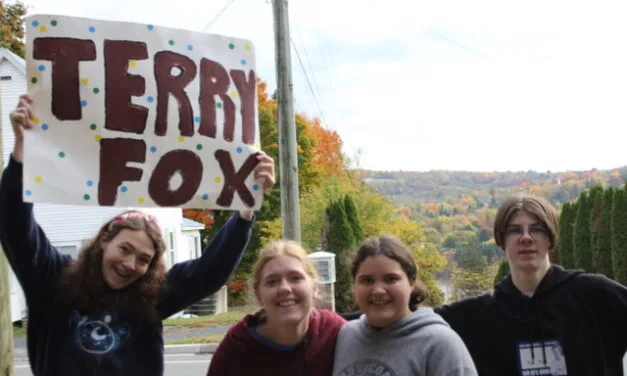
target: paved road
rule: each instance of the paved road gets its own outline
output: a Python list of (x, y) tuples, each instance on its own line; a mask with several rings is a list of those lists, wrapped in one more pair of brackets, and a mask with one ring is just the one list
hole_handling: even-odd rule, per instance
[[(211, 357), (211, 354), (202, 354), (198, 355), (194, 354), (166, 354), (164, 359), (165, 363), (165, 376), (198, 375), (205, 375), (209, 365)], [(15, 376), (33, 376), (27, 360), (23, 359), (16, 359), (15, 370)]]

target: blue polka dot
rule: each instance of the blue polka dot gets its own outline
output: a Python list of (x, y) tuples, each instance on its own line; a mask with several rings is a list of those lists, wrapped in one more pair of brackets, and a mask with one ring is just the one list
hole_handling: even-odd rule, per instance
[(89, 30), (90, 33), (94, 33), (96, 30), (96, 28), (92, 26), (90, 26), (88, 30)]
[(237, 153), (242, 153), (243, 149), (242, 147), (237, 147), (236, 149)]
[(202, 197), (203, 200), (208, 200), (209, 196), (208, 194), (203, 194)]
[(29, 190), (25, 190), (25, 195), (27, 196), (31, 196), (32, 194), (33, 193)]
[(127, 192), (128, 188), (125, 186), (121, 186), (120, 189), (120, 191), (124, 193), (125, 192)]
[(241, 62), (242, 65), (246, 65), (247, 63), (248, 62), (244, 59), (242, 59)]
[(259, 185), (255, 184), (256, 185), (253, 185), (252, 189), (256, 191), (260, 190), (259, 189)]
[(39, 71), (45, 71), (46, 67), (43, 65), (39, 65), (38, 68)]
[(81, 107), (86, 107), (87, 105), (87, 101), (83, 100), (80, 102)]
[(187, 46), (187, 49), (190, 51), (194, 50), (193, 49), (193, 47), (191, 44)]
[(149, 96), (146, 98), (149, 103), (152, 103), (154, 100), (155, 99), (151, 96)]
[(195, 122), (199, 123), (201, 120), (202, 119), (198, 116), (197, 115), (194, 119)]
[(39, 26), (39, 22), (35, 20), (35, 21), (32, 22), (32, 26), (36, 27)]
[(148, 24), (147, 27), (148, 30), (152, 30), (154, 29), (154, 25), (150, 24)]
[(92, 185), (93, 187), (93, 181), (89, 180), (86, 182), (87, 186), (91, 187)]
[(43, 123), (41, 126), (41, 127), (43, 130), (47, 130), (49, 127), (47, 123)]
[(151, 146), (150, 149), (151, 153), (152, 151), (153, 153), (157, 151), (157, 147), (153, 146)]

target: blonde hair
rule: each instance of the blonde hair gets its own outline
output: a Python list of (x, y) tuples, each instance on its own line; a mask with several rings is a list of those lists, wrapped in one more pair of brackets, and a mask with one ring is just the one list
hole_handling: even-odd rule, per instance
[(317, 272), (314, 266), (303, 247), (298, 243), (294, 241), (284, 240), (275, 240), (268, 244), (260, 252), (257, 261), (253, 267), (252, 276), (252, 286), (254, 291), (257, 291), (261, 280), (263, 269), (267, 263), (277, 257), (285, 255), (295, 258), (301, 262), (306, 273), (312, 280), (315, 284), (318, 280)]

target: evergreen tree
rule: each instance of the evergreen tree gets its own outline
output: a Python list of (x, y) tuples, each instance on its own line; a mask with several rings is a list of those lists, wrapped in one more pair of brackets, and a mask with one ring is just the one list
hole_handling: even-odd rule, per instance
[(612, 256), (613, 276), (615, 280), (623, 284), (627, 285), (627, 189), (620, 189), (615, 192), (612, 210), (611, 226), (612, 234)]
[(592, 266), (591, 239), (590, 218), (592, 206), (591, 199), (586, 192), (582, 192), (578, 200), (578, 206), (575, 221), (573, 241), (573, 252), (575, 268), (582, 269), (587, 272), (591, 272)]
[(609, 188), (604, 192), (603, 201), (598, 227), (598, 232), (595, 244), (593, 244), (594, 248), (593, 256), (594, 254), (594, 270), (598, 273), (603, 274), (610, 278), (613, 278), (612, 255), (612, 242), (611, 219), (612, 209), (614, 198), (614, 188)]
[(576, 205), (566, 202), (562, 208), (559, 220), (560, 236), (558, 242), (557, 251), (559, 256), (560, 264), (567, 269), (574, 269), (573, 250), (574, 218), (576, 211)]
[(494, 284), (496, 284), (499, 282), (508, 275), (509, 275), (510, 270), (509, 269), (509, 264), (507, 260), (508, 259), (503, 259), (500, 264), (496, 275), (494, 280)]
[(327, 251), (335, 254), (336, 273), (335, 292), (335, 308), (337, 312), (348, 312), (355, 309), (355, 305), (351, 289), (351, 277), (349, 265), (349, 253), (356, 242), (351, 225), (347, 217), (344, 207), (344, 200), (338, 200), (330, 203), (327, 209), (328, 229), (326, 243), (328, 247)]
[(364, 239), (364, 231), (362, 227), (361, 222), (358, 215), (355, 203), (351, 196), (347, 194), (344, 198), (344, 207), (347, 218), (350, 224), (353, 231), (353, 235), (355, 239), (355, 244), (357, 244)]
[[(598, 249), (597, 245), (600, 228), (600, 222), (602, 210), (604, 193), (603, 188), (599, 185), (595, 185), (590, 191), (590, 202), (591, 208), (589, 220), (590, 236), (590, 248), (591, 262), (589, 271), (592, 272), (597, 273), (598, 271), (595, 265), (595, 260), (599, 260), (599, 256), (597, 253)], [(598, 265), (597, 261), (596, 265)]]

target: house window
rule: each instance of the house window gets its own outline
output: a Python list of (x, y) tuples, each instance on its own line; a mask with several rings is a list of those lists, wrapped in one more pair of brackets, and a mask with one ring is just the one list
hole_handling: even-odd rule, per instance
[(201, 256), (200, 245), (200, 237), (196, 235), (189, 235), (188, 238), (188, 244), (190, 252), (190, 257), (193, 259), (199, 258)]
[(74, 245), (65, 245), (63, 246), (58, 246), (57, 249), (60, 253), (68, 255), (75, 259), (78, 255), (78, 247)]
[(8, 81), (12, 80), (12, 77), (10, 76), (0, 76), (0, 81)]
[(175, 244), (176, 244), (175, 239), (175, 233), (173, 229), (167, 229), (166, 232), (166, 241), (167, 247), (166, 254), (168, 267), (172, 267), (176, 262), (176, 252), (175, 254), (176, 249)]

